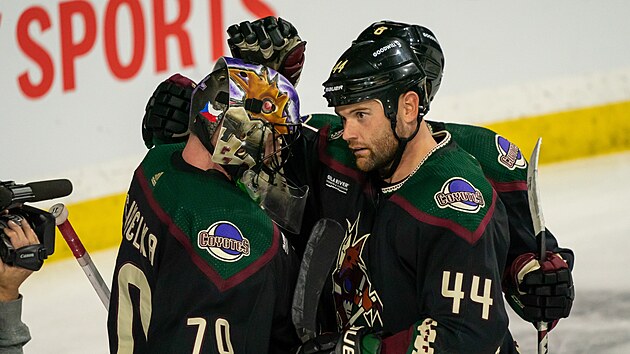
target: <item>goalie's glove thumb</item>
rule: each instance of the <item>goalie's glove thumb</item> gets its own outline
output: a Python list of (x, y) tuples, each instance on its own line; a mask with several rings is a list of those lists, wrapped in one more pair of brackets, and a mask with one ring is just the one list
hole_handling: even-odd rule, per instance
[(193, 91), (196, 85), (192, 80), (178, 73), (176, 73), (158, 85), (156, 89), (153, 93), (146, 106), (142, 124), (142, 135), (145, 145), (149, 148), (157, 145), (182, 142), (186, 140), (189, 134), (189, 125), (190, 103)]

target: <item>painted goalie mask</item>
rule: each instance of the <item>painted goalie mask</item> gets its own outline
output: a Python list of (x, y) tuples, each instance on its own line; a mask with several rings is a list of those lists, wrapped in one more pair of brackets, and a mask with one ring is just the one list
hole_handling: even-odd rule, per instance
[[(222, 57), (217, 62), (212, 72), (197, 85), (192, 96), (190, 130), (194, 132), (212, 155), (212, 161), (223, 166), (242, 189), (264, 208), (272, 219), (281, 226), (293, 232), (299, 231), (308, 187), (294, 187), (283, 175), (283, 166), (289, 157), (292, 143), (300, 136), (302, 118), (299, 113), (299, 98), (293, 86), (281, 75), (274, 70), (261, 65), (250, 64), (234, 58)], [(216, 133), (216, 142), (212, 139)]]

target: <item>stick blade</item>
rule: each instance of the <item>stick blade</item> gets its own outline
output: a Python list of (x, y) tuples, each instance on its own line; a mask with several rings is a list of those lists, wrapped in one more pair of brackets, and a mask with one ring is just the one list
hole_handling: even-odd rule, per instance
[(541, 206), (540, 192), (537, 181), (538, 177), (538, 163), (541, 143), (543, 142), (541, 137), (538, 139), (531, 156), (527, 171), (527, 185), (528, 191), (529, 207), (534, 227), (535, 234), (537, 235), (545, 229), (545, 223)]
[(314, 337), (317, 331), (316, 325), (317, 309), (320, 296), (327, 278), (337, 257), (338, 252), (345, 235), (345, 231), (339, 223), (331, 219), (320, 219), (313, 228), (309, 237), (301, 263), (292, 305), (292, 319), (300, 338), (303, 342)]

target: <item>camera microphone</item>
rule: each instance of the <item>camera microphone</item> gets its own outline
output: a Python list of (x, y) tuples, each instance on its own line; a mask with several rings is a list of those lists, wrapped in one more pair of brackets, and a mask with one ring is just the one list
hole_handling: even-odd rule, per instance
[(0, 184), (0, 209), (8, 208), (18, 203), (35, 202), (64, 197), (70, 194), (73, 188), (71, 182), (66, 179), (52, 180), (33, 182), (22, 185), (18, 185), (11, 182), (4, 182)]

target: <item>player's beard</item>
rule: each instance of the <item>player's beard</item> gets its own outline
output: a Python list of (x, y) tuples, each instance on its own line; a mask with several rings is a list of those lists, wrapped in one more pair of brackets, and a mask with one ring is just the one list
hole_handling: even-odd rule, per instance
[(366, 172), (377, 170), (380, 172), (386, 171), (390, 167), (399, 144), (390, 129), (381, 129), (382, 133), (375, 137), (366, 147), (369, 151), (369, 154), (362, 156), (355, 156), (357, 166), (361, 171)]

